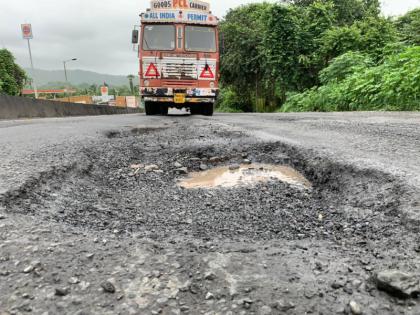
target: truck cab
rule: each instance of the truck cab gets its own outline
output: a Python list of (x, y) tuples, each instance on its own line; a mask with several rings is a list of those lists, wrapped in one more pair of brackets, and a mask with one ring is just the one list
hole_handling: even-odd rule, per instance
[(133, 31), (133, 42), (139, 43), (140, 77), (140, 93), (147, 115), (167, 115), (169, 107), (190, 109), (191, 114), (213, 115), (214, 104), (218, 95), (219, 57), (219, 48), (218, 19), (210, 12), (210, 6), (207, 2), (194, 0), (168, 0), (164, 1), (152, 0), (150, 9), (141, 14), (141, 23), (140, 32)]

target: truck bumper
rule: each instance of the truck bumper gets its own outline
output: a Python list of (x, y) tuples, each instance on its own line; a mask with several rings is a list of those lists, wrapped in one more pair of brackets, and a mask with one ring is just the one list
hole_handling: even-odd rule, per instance
[(146, 102), (153, 102), (170, 103), (174, 102), (174, 98), (175, 94), (181, 94), (185, 95), (185, 103), (213, 103), (216, 101), (218, 94), (218, 89), (194, 88), (155, 88), (141, 88), (141, 93), (142, 99)]
[[(165, 103), (174, 103), (174, 98), (172, 97), (152, 97), (149, 96), (141, 98), (146, 102), (150, 102)], [(216, 99), (214, 98), (197, 98), (187, 97), (184, 104), (189, 103), (215, 103)], [(182, 103), (177, 103), (178, 105), (182, 105)]]

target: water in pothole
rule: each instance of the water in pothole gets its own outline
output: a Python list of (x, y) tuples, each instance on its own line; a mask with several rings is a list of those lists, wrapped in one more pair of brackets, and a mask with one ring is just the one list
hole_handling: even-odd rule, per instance
[(180, 182), (179, 186), (188, 189), (192, 189), (203, 188), (208, 189), (221, 187), (222, 188), (231, 188), (237, 186), (251, 185), (260, 182), (266, 182), (270, 180), (279, 180), (287, 183), (291, 185), (301, 187), (306, 189), (310, 189), (312, 185), (301, 173), (289, 166), (282, 166), (262, 164), (253, 164), (249, 165), (240, 165), (239, 168), (234, 169), (228, 166), (215, 168), (207, 171), (190, 173), (189, 177)]

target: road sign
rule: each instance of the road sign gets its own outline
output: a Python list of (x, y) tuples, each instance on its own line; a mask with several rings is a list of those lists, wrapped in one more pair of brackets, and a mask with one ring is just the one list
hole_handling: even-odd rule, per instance
[(33, 39), (32, 27), (31, 24), (22, 24), (21, 26), (23, 39)]
[(102, 86), (101, 88), (101, 92), (102, 96), (108, 96), (108, 94), (109, 90), (107, 86)]

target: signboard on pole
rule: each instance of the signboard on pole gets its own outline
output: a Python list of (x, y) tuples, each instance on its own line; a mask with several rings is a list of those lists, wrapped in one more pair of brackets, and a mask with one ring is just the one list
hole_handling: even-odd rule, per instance
[(101, 95), (104, 96), (108, 96), (109, 90), (107, 86), (102, 86), (101, 89)]
[(110, 95), (109, 97), (109, 88), (106, 86), (101, 86), (100, 91), (101, 89), (101, 102), (106, 103), (108, 102), (109, 103), (112, 98), (111, 97)]
[(32, 28), (31, 24), (22, 24), (21, 26), (23, 39), (33, 39), (33, 35)]

